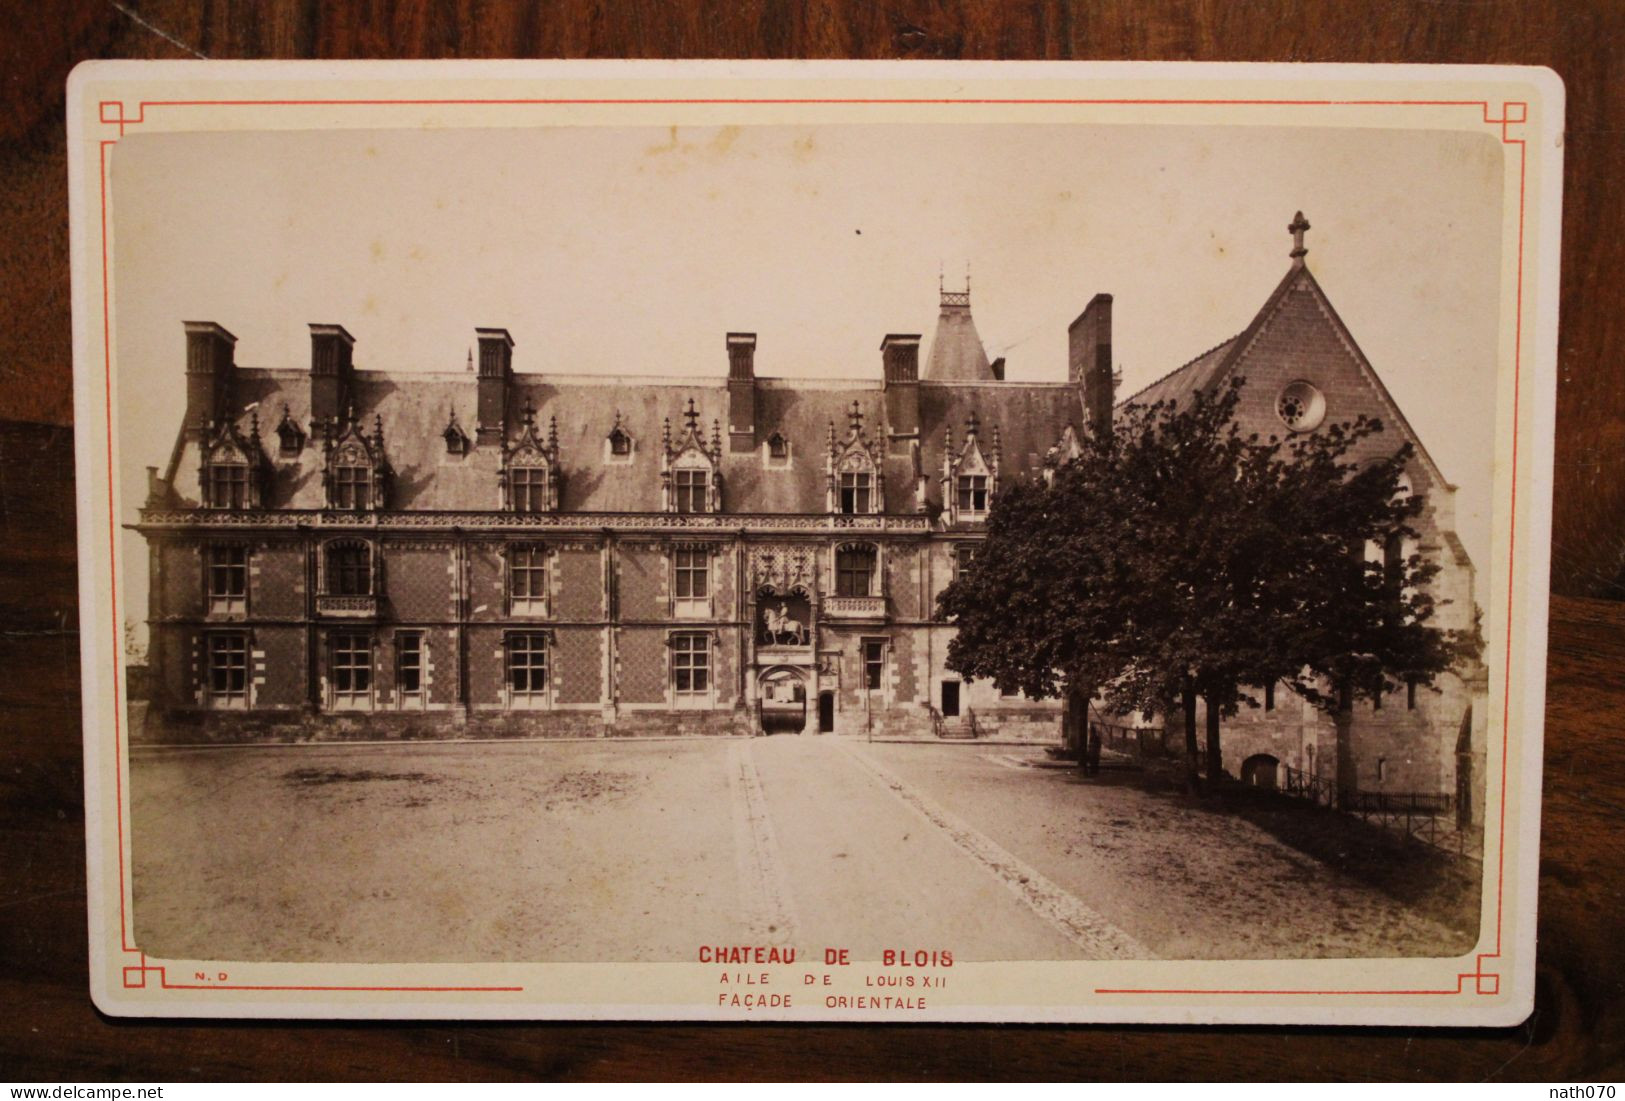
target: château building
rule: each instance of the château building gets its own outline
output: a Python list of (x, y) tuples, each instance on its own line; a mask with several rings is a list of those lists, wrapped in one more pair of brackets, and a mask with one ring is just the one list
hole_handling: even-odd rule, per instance
[[(800, 731), (954, 736), (995, 731), (1058, 738), (1060, 704), (1005, 696), (986, 683), (966, 684), (943, 663), (953, 626), (934, 617), (935, 598), (975, 554), (990, 503), (1006, 478), (1040, 475), (1113, 420), (1112, 297), (1098, 294), (1071, 325), (1065, 377), (1052, 382), (1011, 381), (978, 338), (967, 290), (940, 292), (940, 314), (922, 365), (919, 334), (886, 334), (874, 378), (857, 381), (758, 377), (754, 333), (726, 333), (714, 379), (566, 375), (544, 360), (516, 370), (519, 349), (505, 329), (481, 328), (466, 371), (439, 372), (358, 366), (354, 338), (339, 324), (311, 324), (308, 369), (239, 367), (232, 334), (215, 322), (185, 322), (187, 406), (168, 464), (152, 475), (138, 526), (150, 549), (150, 738), (170, 740)], [(1377, 414), (1417, 446), (1412, 487), (1428, 500), (1419, 549), (1441, 560), (1446, 619), (1471, 615), (1473, 568), (1453, 530), (1453, 488), (1444, 480), (1304, 264), (1300, 229), (1287, 276), (1245, 330), (1129, 400), (1174, 399), (1238, 373), (1249, 379), (1240, 416), (1263, 432), (1312, 431), (1325, 419)], [(1457, 730), (1471, 705), (1469, 686), (1452, 682), (1359, 717), (1366, 734), (1349, 766), (1396, 790), (1454, 790)], [(1329, 769), (1330, 722), (1296, 703), (1274, 699), (1226, 731), (1227, 770)]]

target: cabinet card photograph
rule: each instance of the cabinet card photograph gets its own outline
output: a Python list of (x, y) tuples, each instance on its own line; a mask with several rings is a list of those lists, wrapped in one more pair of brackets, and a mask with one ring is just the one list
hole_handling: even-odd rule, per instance
[(90, 63), (69, 84), (92, 997), (105, 1013), (144, 1016), (1513, 1024), (1531, 1010), (1555, 364), (1562, 86), (1549, 70), (1356, 66), (508, 62), (440, 64)]

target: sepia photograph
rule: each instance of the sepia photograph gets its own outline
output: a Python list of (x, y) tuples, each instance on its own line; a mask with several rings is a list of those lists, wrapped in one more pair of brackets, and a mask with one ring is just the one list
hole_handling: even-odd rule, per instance
[[(1509, 321), (1508, 157), (1501, 128), (1062, 122), (677, 121), (634, 124), (264, 126), (169, 132), (134, 125), (103, 148), (110, 533), (117, 625), (119, 920), (141, 979), (165, 960), (326, 967), (702, 964), (699, 994), (662, 995), (666, 1015), (806, 1012), (905, 1020), (953, 1005), (967, 966), (985, 965), (972, 1016), (1027, 1003), (1015, 964), (1249, 960), (1288, 967), (1432, 959), (1460, 993), (1500, 948), (1507, 780), (1508, 548)], [(187, 961), (162, 973), (169, 983), (229, 973)], [(577, 977), (539, 997), (557, 1004), (589, 1002)]]

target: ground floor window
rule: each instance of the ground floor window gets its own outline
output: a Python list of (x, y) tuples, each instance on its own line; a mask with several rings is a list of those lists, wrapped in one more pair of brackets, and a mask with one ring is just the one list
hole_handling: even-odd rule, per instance
[(676, 634), (672, 639), (672, 670), (674, 690), (679, 697), (691, 700), (709, 692), (710, 685), (709, 668), (709, 639), (705, 634)]
[(246, 708), (248, 695), (248, 647), (246, 634), (239, 632), (210, 634), (207, 638), (207, 681), (209, 706), (227, 708)]
[(424, 649), (422, 632), (408, 631), (396, 634), (396, 686), (401, 707), (422, 707), (424, 693)]
[(337, 709), (369, 709), (372, 701), (372, 640), (368, 634), (356, 632), (334, 633), (331, 642), (331, 682), (333, 707)]
[(517, 707), (535, 707), (545, 705), (548, 679), (547, 635), (541, 632), (516, 632), (508, 636), (507, 657), (507, 680), (511, 705)]
[(880, 690), (883, 686), (886, 644), (883, 640), (864, 640), (863, 647), (864, 682), (865, 690)]

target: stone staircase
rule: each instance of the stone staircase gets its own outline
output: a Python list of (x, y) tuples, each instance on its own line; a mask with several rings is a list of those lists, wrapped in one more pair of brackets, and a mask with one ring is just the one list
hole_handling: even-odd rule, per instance
[(898, 708), (871, 714), (867, 728), (860, 726), (856, 732), (876, 739), (1040, 743), (1060, 743), (1059, 715), (1039, 714), (984, 714), (968, 709), (959, 716), (945, 717), (934, 709), (918, 708)]

